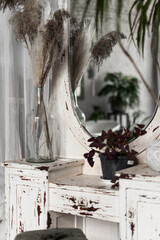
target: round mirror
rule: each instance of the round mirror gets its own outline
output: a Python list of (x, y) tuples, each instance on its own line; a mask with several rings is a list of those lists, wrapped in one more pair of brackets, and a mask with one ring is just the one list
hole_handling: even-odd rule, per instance
[[(89, 11), (86, 15), (86, 19), (81, 22), (85, 7), (85, 1), (77, 1), (72, 12), (73, 17), (70, 24), (71, 31), (70, 44), (70, 52), (71, 56), (70, 73), (71, 83), (75, 104), (75, 110), (80, 122), (87, 130), (91, 135), (96, 136), (100, 135), (102, 130), (108, 131), (110, 128), (114, 131), (124, 127), (131, 130), (137, 123), (147, 125), (151, 120), (155, 107), (155, 103), (144, 85), (130, 60), (125, 56), (120, 47), (115, 32), (116, 27), (115, 20), (115, 9), (112, 7), (110, 8), (108, 18), (102, 32), (97, 36), (94, 23), (95, 4), (91, 4)], [(158, 96), (158, 82), (157, 71), (151, 55), (150, 46), (152, 37), (146, 36), (144, 52), (144, 56), (142, 58), (133, 43), (128, 40), (130, 33), (128, 22), (128, 14), (125, 10), (122, 15), (121, 33), (118, 33), (124, 46), (131, 55), (139, 68), (146, 81)], [(71, 0), (71, 7), (73, 2), (75, 1)]]

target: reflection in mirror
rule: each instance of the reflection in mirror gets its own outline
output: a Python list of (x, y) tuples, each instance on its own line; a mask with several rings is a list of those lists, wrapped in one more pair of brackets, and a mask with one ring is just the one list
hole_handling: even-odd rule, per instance
[[(93, 57), (92, 51), (98, 40), (103, 38), (101, 37), (115, 30), (115, 9), (111, 5), (106, 23), (101, 34), (98, 37), (94, 32), (93, 21), (89, 20), (85, 20), (82, 24), (78, 19), (71, 22), (71, 52), (72, 56), (71, 67), (71, 84), (75, 100), (76, 112), (80, 121), (92, 135), (96, 136), (100, 134), (102, 130), (108, 131), (110, 129), (117, 130), (123, 127), (131, 129), (138, 123), (148, 124), (153, 114), (155, 107), (155, 103), (141, 81), (137, 72), (132, 64), (122, 51), (118, 43), (112, 44), (113, 49), (108, 54), (104, 61), (97, 57)], [(156, 67), (154, 65), (150, 51), (151, 36), (146, 37), (144, 52), (144, 57), (141, 57), (133, 43), (128, 41), (129, 34), (130, 34), (128, 23), (128, 1), (126, 0), (123, 8), (122, 17), (121, 31), (127, 38), (122, 37), (124, 46), (131, 55), (137, 64), (147, 82), (158, 96), (158, 84)], [(75, 1), (77, 2), (72, 13), (74, 17), (81, 19), (85, 8), (85, 1)], [(94, 19), (95, 4), (92, 4), (86, 15), (86, 18)], [(99, 45), (99, 50), (105, 54), (106, 47)], [(76, 39), (76, 45), (73, 44), (73, 35)], [(78, 29), (76, 29), (78, 25), (74, 26), (76, 21), (80, 24)], [(75, 75), (72, 73), (77, 71), (78, 68), (78, 71)], [(76, 30), (79, 34), (74, 34)], [(72, 85), (74, 81), (77, 85)]]

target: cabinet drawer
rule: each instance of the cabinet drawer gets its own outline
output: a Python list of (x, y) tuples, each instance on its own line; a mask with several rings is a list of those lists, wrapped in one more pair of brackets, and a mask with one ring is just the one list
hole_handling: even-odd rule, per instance
[(114, 222), (119, 222), (119, 196), (117, 195), (99, 193), (93, 193), (80, 191), (76, 191), (68, 189), (56, 188), (50, 188), (49, 191), (49, 210), (58, 212), (67, 213), (71, 214), (76, 215), (91, 217), (99, 219), (106, 220)]

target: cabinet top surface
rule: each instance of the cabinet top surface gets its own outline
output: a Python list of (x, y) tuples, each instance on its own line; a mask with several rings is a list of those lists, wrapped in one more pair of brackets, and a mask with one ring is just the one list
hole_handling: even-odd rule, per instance
[(116, 172), (116, 174), (115, 175), (121, 179), (123, 178), (128, 179), (132, 179), (147, 180), (147, 179), (149, 180), (160, 181), (160, 172), (153, 171), (152, 169), (147, 166), (149, 165), (143, 164), (139, 164), (139, 165)]
[(52, 177), (49, 181), (50, 187), (56, 189), (54, 188), (72, 190), (76, 191), (95, 192), (107, 193), (109, 194), (118, 195), (118, 188), (115, 188), (115, 184), (113, 183), (109, 180), (105, 180), (101, 178), (101, 177), (97, 175), (93, 175), (79, 174), (80, 175), (76, 175), (64, 177), (56, 180), (52, 180)]
[(25, 160), (26, 159), (21, 159), (19, 160), (14, 160), (3, 162), (2, 161), (1, 166), (8, 168), (24, 169), (35, 170), (48, 171), (48, 172), (53, 170), (61, 168), (74, 167), (74, 166), (84, 164), (84, 160), (64, 159), (58, 159), (52, 162), (48, 163), (30, 163)]

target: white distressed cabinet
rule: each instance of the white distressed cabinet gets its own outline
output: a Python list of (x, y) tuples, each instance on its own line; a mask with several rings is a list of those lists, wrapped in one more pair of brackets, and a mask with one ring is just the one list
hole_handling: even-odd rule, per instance
[(121, 171), (121, 173), (117, 174), (121, 177), (120, 182), (120, 223), (121, 239), (124, 240), (160, 240), (160, 177), (159, 173), (155, 172), (150, 169), (145, 165), (140, 165), (133, 168), (126, 170)]
[(154, 172), (145, 165), (139, 165), (132, 168), (126, 169), (116, 173), (119, 178), (119, 188), (113, 188), (114, 184), (107, 180), (103, 180), (99, 175), (88, 175), (83, 173), (84, 160), (59, 160), (52, 163), (46, 164), (30, 164), (23, 160), (6, 162), (2, 164), (5, 168), (5, 187), (6, 217), (6, 240), (13, 240), (16, 235), (21, 232), (30, 230), (47, 229), (50, 225), (50, 211), (78, 216), (93, 218), (102, 221), (111, 222), (119, 225), (120, 235), (113, 231), (108, 238), (119, 240), (160, 240), (160, 177), (159, 173)]

